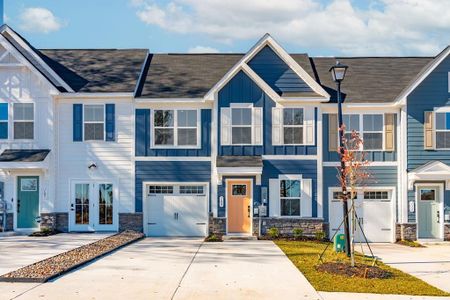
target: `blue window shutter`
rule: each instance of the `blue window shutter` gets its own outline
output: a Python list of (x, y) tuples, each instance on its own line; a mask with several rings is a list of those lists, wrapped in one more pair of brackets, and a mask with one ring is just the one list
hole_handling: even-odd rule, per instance
[(106, 104), (106, 141), (115, 141), (115, 104)]
[(6, 103), (1, 103), (0, 106), (0, 139), (8, 139), (8, 104)]
[(73, 104), (73, 141), (82, 141), (83, 123), (83, 108), (82, 104)]
[(146, 156), (148, 147), (149, 139), (149, 129), (150, 109), (136, 109), (135, 124), (135, 156)]

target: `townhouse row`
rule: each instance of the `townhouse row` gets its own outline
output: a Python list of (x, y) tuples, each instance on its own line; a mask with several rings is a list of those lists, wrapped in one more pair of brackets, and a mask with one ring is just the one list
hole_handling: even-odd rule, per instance
[(392, 242), (399, 238), (449, 240), (450, 236), (450, 113), (449, 99), (450, 47), (434, 57), (311, 57), (306, 54), (289, 54), (267, 33), (246, 54), (154, 54), (145, 49), (100, 49), (96, 50), (36, 49), (9, 26), (0, 27), (0, 217), (0, 226), (7, 230), (28, 231), (46, 227), (66, 231), (115, 231), (130, 229), (143, 231), (149, 236), (205, 236), (212, 231), (232, 235), (263, 235), (270, 227), (278, 227), (282, 233), (290, 234), (294, 228), (302, 228), (307, 235), (322, 231), (332, 237), (343, 219), (337, 175), (338, 157), (337, 92), (328, 69), (338, 61), (350, 67), (342, 85), (344, 122), (348, 130), (356, 130), (364, 140), (363, 150), (370, 162), (368, 169), (371, 176), (360, 186), (355, 200), (358, 215), (369, 240), (373, 242)]

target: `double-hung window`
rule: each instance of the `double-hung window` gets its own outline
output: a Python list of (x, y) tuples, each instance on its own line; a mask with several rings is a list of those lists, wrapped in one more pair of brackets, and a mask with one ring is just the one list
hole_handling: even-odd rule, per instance
[(98, 140), (102, 141), (105, 137), (105, 109), (104, 105), (84, 105), (84, 141), (94, 140)]
[(231, 108), (231, 129), (232, 145), (247, 145), (252, 144), (252, 108)]
[(303, 134), (304, 130), (303, 125), (304, 127), (304, 113), (303, 108), (283, 108), (283, 132), (284, 144), (303, 144), (304, 142)]
[(199, 125), (198, 118), (198, 110), (154, 110), (153, 117), (153, 145), (158, 147), (175, 146), (180, 146), (193, 147), (198, 145), (198, 129)]
[(300, 205), (301, 197), (301, 180), (293, 179), (280, 179), (280, 210), (281, 216), (300, 216), (300, 211), (301, 203)]
[(450, 149), (450, 112), (437, 112), (436, 115), (436, 148), (439, 149)]
[(351, 140), (351, 136), (353, 131), (360, 135), (360, 137), (363, 141), (362, 149), (367, 150), (383, 150), (384, 123), (383, 114), (344, 114), (343, 117), (343, 122), (345, 126), (345, 133), (344, 137), (348, 140), (347, 141)]
[(30, 140), (34, 139), (34, 103), (13, 103), (13, 126), (14, 134), (13, 132), (14, 139), (19, 140)]
[(8, 139), (8, 104), (6, 103), (0, 103), (0, 139)]
[(344, 137), (348, 142), (351, 138), (352, 132), (355, 131), (355, 133), (359, 134), (360, 132), (360, 119), (359, 121), (360, 116), (356, 114), (345, 114), (347, 115), (343, 115), (343, 123), (345, 126), (345, 131)]

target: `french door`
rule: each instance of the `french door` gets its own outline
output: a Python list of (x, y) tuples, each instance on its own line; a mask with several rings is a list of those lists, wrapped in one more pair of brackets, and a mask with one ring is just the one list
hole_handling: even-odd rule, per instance
[(117, 230), (117, 215), (116, 211), (118, 206), (116, 186), (112, 183), (107, 181), (78, 181), (72, 183), (72, 197), (70, 206), (71, 222), (71, 231), (113, 231)]

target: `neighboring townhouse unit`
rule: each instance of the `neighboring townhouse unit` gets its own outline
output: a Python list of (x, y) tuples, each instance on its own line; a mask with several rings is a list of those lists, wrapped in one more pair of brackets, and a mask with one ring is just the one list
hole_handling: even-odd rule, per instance
[[(450, 212), (445, 204), (450, 198), (445, 188), (450, 182), (450, 138), (447, 146), (446, 136), (450, 130), (450, 109), (446, 109), (449, 97), (449, 48), (436, 57), (310, 57), (306, 54), (289, 54), (267, 33), (246, 54), (152, 54), (145, 50), (37, 50), (5, 25), (1, 37), (0, 70), (2, 89), (0, 113), (0, 141), (3, 152), (0, 156), (0, 192), (8, 204), (8, 229), (34, 229), (50, 227), (65, 231), (114, 231), (126, 229), (142, 230), (149, 236), (205, 236), (211, 232), (239, 236), (265, 234), (269, 228), (276, 227), (283, 234), (292, 234), (293, 228), (302, 228), (305, 234), (324, 232), (330, 236), (336, 232), (343, 217), (337, 175), (338, 155), (337, 92), (328, 70), (338, 60), (350, 67), (343, 83), (343, 112), (346, 129), (357, 131), (363, 139), (371, 176), (358, 190), (356, 202), (358, 215), (368, 239), (374, 242), (391, 242), (399, 238), (449, 238)], [(360, 231), (355, 239), (362, 240)]]

